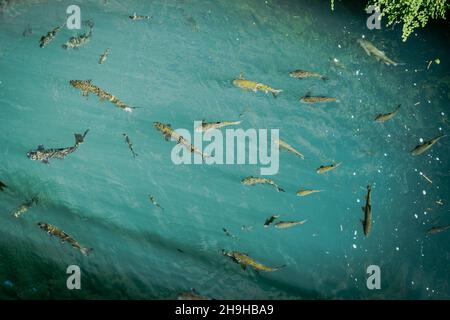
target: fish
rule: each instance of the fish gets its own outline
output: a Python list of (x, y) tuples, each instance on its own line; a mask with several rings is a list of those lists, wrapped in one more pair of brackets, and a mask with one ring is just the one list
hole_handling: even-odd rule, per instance
[(129, 106), (123, 102), (113, 95), (107, 92), (96, 85), (92, 84), (92, 80), (70, 80), (70, 84), (75, 88), (81, 90), (84, 97), (87, 97), (89, 93), (93, 93), (99, 97), (102, 102), (105, 99), (109, 100), (112, 103), (119, 108), (127, 112), (132, 112), (136, 107)]
[(33, 151), (29, 151), (26, 156), (31, 160), (40, 161), (46, 164), (49, 164), (49, 159), (53, 158), (62, 159), (68, 155), (76, 151), (80, 145), (84, 142), (85, 137), (89, 131), (89, 129), (84, 132), (84, 134), (80, 134), (76, 133), (75, 135), (75, 145), (70, 147), (54, 149), (45, 149), (43, 145), (39, 145), (37, 149)]
[(201, 155), (203, 157), (211, 157), (208, 154), (203, 152), (190, 143), (182, 136), (176, 132), (172, 129), (170, 124), (164, 124), (160, 122), (154, 122), (154, 127), (163, 134), (166, 140), (168, 141), (171, 139), (175, 140), (178, 143), (182, 145), (188, 150), (192, 153), (196, 153)]
[(378, 114), (375, 119), (376, 122), (378, 122), (382, 123), (393, 118), (399, 111), (401, 107), (401, 105), (399, 104), (394, 111), (388, 113), (382, 114)]
[(316, 171), (318, 174), (322, 174), (335, 169), (341, 165), (343, 163), (341, 162), (339, 163), (332, 163), (334, 164), (323, 166), (325, 165), (320, 166)]
[(260, 91), (265, 92), (266, 94), (270, 92), (275, 97), (277, 97), (283, 90), (276, 89), (272, 88), (268, 85), (249, 80), (247, 80), (243, 78), (243, 74), (241, 74), (239, 78), (240, 79), (237, 79), (233, 80), (233, 84), (237, 87), (241, 88), (245, 90), (251, 90), (255, 92)]
[(363, 39), (358, 39), (357, 41), (364, 50), (369, 56), (374, 56), (377, 60), (381, 61), (387, 65), (391, 65), (396, 66), (400, 64), (396, 62), (395, 62), (386, 56), (386, 54), (382, 51), (376, 48), (370, 41)]
[(246, 270), (247, 266), (249, 266), (258, 271), (274, 272), (285, 266), (275, 267), (269, 267), (261, 264), (257, 262), (246, 254), (238, 252), (232, 251), (228, 252), (224, 250), (222, 250), (222, 254), (230, 258), (236, 263), (240, 264), (242, 268), (242, 269)]
[(104, 52), (101, 54), (98, 62), (99, 64), (103, 64), (106, 60), (109, 54), (109, 48), (106, 48)]
[(94, 25), (92, 21), (88, 21), (87, 23), (89, 28), (89, 32), (80, 35), (75, 37), (72, 37), (64, 44), (61, 46), (65, 49), (75, 49), (85, 45), (91, 41), (93, 28)]
[(148, 20), (152, 18), (152, 16), (149, 16), (137, 15), (135, 11), (132, 16), (130, 16), (128, 17), (132, 20), (138, 21), (136, 20)]
[(308, 94), (306, 94), (306, 95), (300, 98), (300, 101), (304, 103), (322, 103), (333, 102), (337, 102), (337, 99), (333, 97), (321, 96), (312, 96)]
[(252, 186), (258, 184), (268, 184), (274, 186), (277, 190), (279, 192), (285, 192), (285, 190), (279, 187), (272, 179), (259, 177), (258, 177), (249, 176), (241, 180), (241, 182), (243, 185), (247, 185)]
[(16, 218), (18, 218), (28, 211), (31, 207), (38, 203), (39, 200), (37, 196), (36, 196), (32, 198), (19, 206), (20, 207), (11, 214)]
[(186, 17), (186, 22), (192, 27), (192, 31), (197, 32), (199, 31), (199, 27), (195, 19), (191, 16), (186, 16), (185, 19)]
[(5, 184), (1, 181), (0, 182), (0, 191), (3, 191), (6, 187), (7, 189), (7, 185)]
[(279, 145), (279, 147), (284, 149), (297, 155), (301, 158), (304, 159), (304, 155), (299, 152), (291, 146), (282, 140), (280, 139), (276, 140), (275, 139), (275, 143)]
[(303, 70), (297, 70), (289, 72), (290, 77), (299, 79), (312, 78), (316, 77), (321, 79), (324, 81), (328, 80), (328, 78), (318, 73), (314, 72), (307, 71)]
[(27, 37), (32, 35), (33, 34), (33, 30), (29, 24), (24, 31), (23, 30), (23, 34), (22, 32), (23, 37)]
[(87, 248), (82, 246), (75, 240), (66, 233), (65, 232), (50, 224), (43, 222), (38, 222), (37, 224), (41, 229), (45, 231), (51, 236), (55, 236), (59, 238), (60, 238), (62, 243), (67, 242), (74, 248), (80, 250), (84, 255), (88, 256), (93, 250), (92, 248)]
[(366, 204), (362, 208), (362, 209), (364, 213), (364, 220), (361, 220), (362, 223), (365, 236), (368, 236), (371, 230), (372, 226), (372, 217), (371, 196), (371, 192), (372, 190), (371, 185), (368, 185), (367, 188)]
[(138, 154), (134, 152), (133, 145), (130, 138), (129, 137), (126, 133), (121, 134), (124, 136), (125, 140), (126, 144), (127, 143), (130, 150), (132, 153), (134, 159)]
[(433, 235), (447, 230), (450, 229), (450, 225), (445, 225), (447, 226), (439, 226), (430, 228), (427, 232), (428, 234)]
[(292, 227), (298, 225), (302, 225), (308, 221), (306, 220), (302, 220), (304, 221), (281, 221), (277, 223), (275, 223), (274, 227), (279, 229), (283, 229)]
[(436, 143), (441, 139), (447, 136), (447, 135), (442, 134), (428, 141), (423, 142), (423, 143), (416, 146), (411, 152), (411, 153), (413, 156), (417, 156), (427, 151), (428, 150)]
[(264, 225), (265, 228), (268, 228), (271, 223), (272, 225), (272, 222), (280, 217), (279, 215), (272, 215), (272, 216), (266, 219)]
[(347, 68), (340, 60), (334, 57), (330, 58), (330, 64), (333, 66), (346, 70)]
[(64, 25), (62, 25), (57, 27), (56, 27), (45, 35), (40, 38), (39, 45), (42, 49), (43, 48), (52, 42), (53, 40), (56, 36), (58, 32), (62, 29)]
[(323, 191), (324, 190), (310, 189), (302, 189), (297, 192), (297, 195), (302, 197), (305, 196), (315, 193), (318, 193)]
[(178, 300), (211, 300), (210, 298), (203, 296), (199, 295), (197, 291), (193, 288), (188, 292), (183, 292), (178, 295)]
[(234, 121), (212, 122), (207, 123), (209, 122), (202, 121), (202, 124), (196, 128), (195, 129), (196, 132), (205, 132), (212, 129), (219, 129), (226, 126), (234, 125), (238, 125), (242, 123), (242, 121)]
[(153, 195), (149, 195), (149, 199), (152, 204), (157, 207), (164, 211), (164, 208), (161, 206), (160, 205), (156, 200), (156, 199)]
[(223, 232), (224, 230), (225, 235), (232, 238), (236, 238), (236, 236), (231, 234), (226, 228), (222, 228)]

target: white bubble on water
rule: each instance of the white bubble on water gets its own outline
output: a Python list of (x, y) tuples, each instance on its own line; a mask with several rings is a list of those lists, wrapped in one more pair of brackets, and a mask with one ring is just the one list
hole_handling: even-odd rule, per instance
[(356, 244), (353, 244), (352, 246), (355, 250), (357, 248)]
[(359, 202), (360, 204), (360, 199), (359, 198), (356, 200), (358, 204)]
[(420, 138), (419, 141), (421, 143), (425, 142), (424, 141), (423, 138)]
[(399, 251), (399, 247), (394, 248), (397, 250), (395, 251)]
[(426, 195), (427, 194), (425, 190), (423, 190), (422, 193), (424, 195)]
[(414, 214), (414, 216), (417, 220), (418, 219), (418, 215), (416, 214)]

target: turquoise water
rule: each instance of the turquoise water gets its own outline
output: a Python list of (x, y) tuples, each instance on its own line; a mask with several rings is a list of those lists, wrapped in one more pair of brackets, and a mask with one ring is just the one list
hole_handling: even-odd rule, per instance
[[(433, 25), (402, 43), (400, 27), (371, 31), (366, 28), (366, 16), (359, 3), (336, 4), (336, 11), (331, 13), (328, 1), (151, 1), (96, 1), (16, 1), (3, 6), (0, 18), (0, 121), (1, 127), (0, 180), (8, 186), (0, 195), (0, 299), (90, 298), (115, 299), (172, 299), (190, 288), (215, 299), (381, 299), (450, 299), (448, 267), (450, 231), (430, 236), (425, 232), (431, 227), (449, 224), (450, 141), (443, 139), (425, 154), (414, 158), (408, 152), (421, 141), (449, 131), (448, 110), (450, 95), (448, 27)], [(305, 160), (285, 152), (280, 152), (280, 171), (273, 179), (287, 191), (282, 194), (267, 186), (246, 187), (239, 183), (243, 177), (260, 174), (258, 165), (174, 165), (169, 155), (175, 142), (167, 142), (153, 127), (154, 120), (192, 130), (194, 119), (212, 121), (243, 119), (242, 128), (280, 129), (280, 137), (304, 154)], [(75, 34), (85, 32), (63, 29), (45, 49), (39, 48), (39, 38), (65, 21), (65, 10), (69, 4), (79, 4), (83, 20), (91, 19), (95, 22), (92, 41), (78, 50), (65, 50), (60, 46)], [(73, 133), (81, 133), (91, 129), (80, 148), (63, 160), (51, 159), (49, 165), (27, 159), (26, 154), (41, 144), (48, 148), (73, 146)], [(73, 79), (87, 79), (138, 109), (129, 114), (91, 95), (86, 99), (68, 83)], [(269, 266), (287, 265), (274, 273), (245, 271), (220, 253), (221, 249), (240, 251)], [(40, 220), (57, 226), (94, 251), (89, 257), (49, 236), (36, 225)], [(284, 90), (277, 99), (263, 93), (244, 92), (230, 83), (240, 75)], [(363, 35), (403, 66), (389, 67), (366, 55), (356, 40)], [(360, 221), (368, 183), (373, 184), (373, 226), (371, 234), (365, 238)], [(284, 220), (309, 220), (304, 225), (284, 230), (263, 227), (264, 220), (273, 214), (280, 214)], [(298, 98), (308, 93), (338, 97), (339, 103), (311, 106), (299, 104)], [(381, 290), (366, 289), (366, 268), (373, 263), (381, 267)], [(73, 264), (81, 267), (81, 290), (66, 289), (66, 267)], [(288, 77), (288, 72), (297, 69), (316, 71), (330, 78), (326, 83), (318, 79), (299, 80)], [(40, 202), (18, 219), (11, 216), (13, 210), (37, 194)], [(393, 110), (397, 104), (403, 104), (398, 116), (383, 124), (373, 122), (375, 115)], [(315, 173), (317, 166), (342, 161), (340, 168), (322, 176)], [(325, 190), (321, 193), (301, 198), (295, 195), (301, 187)], [(121, 134), (128, 133), (138, 154), (134, 160)], [(150, 21), (132, 21), (127, 17), (134, 13), (154, 16)], [(99, 55), (108, 47), (111, 54), (103, 65), (98, 64)], [(152, 193), (164, 210), (154, 207), (147, 198)], [(427, 70), (428, 60), (441, 59)], [(227, 238), (222, 227), (237, 237)], [(29, 24), (32, 35), (22, 35)], [(329, 62), (336, 57), (341, 67)], [(241, 226), (253, 226), (252, 230), (242, 230)]]

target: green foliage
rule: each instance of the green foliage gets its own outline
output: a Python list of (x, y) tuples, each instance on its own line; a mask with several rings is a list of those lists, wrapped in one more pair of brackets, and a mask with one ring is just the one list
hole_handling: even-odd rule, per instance
[[(430, 19), (445, 19), (446, 12), (450, 9), (450, 0), (367, 0), (369, 1), (368, 5), (373, 5), (380, 8), (382, 16), (386, 17), (389, 25), (399, 22), (403, 22), (403, 33), (402, 37), (403, 41), (406, 41), (410, 35), (414, 32), (414, 30), (420, 27), (425, 27)], [(331, 7), (334, 11), (334, 0), (331, 0)]]
[(403, 22), (403, 36), (402, 34), (403, 41), (406, 41), (407, 39), (416, 28), (425, 27), (431, 17), (431, 19), (445, 18), (446, 11), (450, 8), (450, 4), (449, 0), (369, 0), (369, 4), (377, 6), (381, 9), (382, 15), (386, 17), (388, 21), (388, 26), (399, 21)]

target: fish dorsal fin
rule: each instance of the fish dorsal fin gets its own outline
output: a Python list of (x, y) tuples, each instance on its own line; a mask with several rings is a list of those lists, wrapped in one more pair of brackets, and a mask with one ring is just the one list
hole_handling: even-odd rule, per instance
[(240, 72), (239, 77), (239, 79), (244, 79), (244, 73), (242, 72)]
[(43, 151), (45, 149), (44, 146), (44, 144), (43, 146), (42, 144), (38, 146), (37, 149), (39, 151)]

